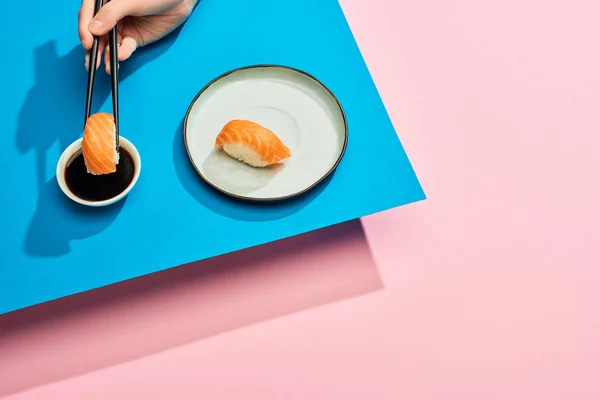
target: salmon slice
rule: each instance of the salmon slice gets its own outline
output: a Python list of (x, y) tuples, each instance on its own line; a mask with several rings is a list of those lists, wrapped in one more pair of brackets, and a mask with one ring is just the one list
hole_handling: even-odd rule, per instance
[(90, 116), (85, 125), (82, 143), (82, 152), (87, 170), (90, 174), (97, 175), (108, 174), (116, 172), (116, 166), (119, 161), (119, 155), (116, 148), (116, 129), (113, 114), (105, 113), (97, 113)]
[(222, 147), (228, 155), (254, 167), (263, 167), (278, 163), (287, 158), (291, 157), (290, 149), (283, 143), (277, 135), (267, 128), (251, 121), (245, 120), (232, 120), (226, 124), (216, 138), (215, 143), (216, 148)]

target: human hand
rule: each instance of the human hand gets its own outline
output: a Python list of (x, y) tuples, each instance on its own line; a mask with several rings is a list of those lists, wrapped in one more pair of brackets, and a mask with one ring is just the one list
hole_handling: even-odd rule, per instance
[(79, 36), (82, 44), (87, 51), (85, 63), (86, 69), (89, 69), (89, 53), (93, 43), (94, 36), (99, 37), (98, 49), (99, 55), (96, 68), (100, 66), (103, 51), (106, 72), (110, 74), (110, 60), (106, 34), (117, 24), (118, 61), (123, 61), (129, 58), (137, 48), (161, 39), (180, 25), (190, 16), (197, 0), (113, 0), (105, 4), (94, 18), (94, 6), (95, 0), (83, 0), (78, 16), (79, 22)]

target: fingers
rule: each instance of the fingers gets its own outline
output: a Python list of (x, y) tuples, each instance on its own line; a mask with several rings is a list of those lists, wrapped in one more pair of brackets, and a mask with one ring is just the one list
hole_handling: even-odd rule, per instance
[(107, 74), (110, 74), (110, 47), (111, 47), (109, 43), (108, 42), (104, 50), (104, 58), (105, 70)]
[(125, 36), (122, 40), (119, 47), (118, 53), (118, 57), (119, 61), (123, 61), (129, 58), (136, 49), (138, 45), (136, 39), (130, 36)]
[(93, 41), (93, 36), (88, 27), (94, 15), (94, 0), (83, 0), (80, 9), (78, 13), (78, 31), (80, 40), (84, 48), (89, 51), (91, 48)]
[[(105, 48), (107, 44), (107, 40), (106, 37), (103, 37), (99, 39), (98, 48), (98, 54), (96, 62), (96, 69), (98, 69), (102, 61), (102, 56)], [(89, 70), (90, 54), (90, 53), (89, 49), (86, 53), (85, 60), (85, 66), (86, 70)]]
[[(118, 35), (117, 40), (119, 44), (118, 51), (118, 61), (123, 61), (128, 59), (137, 48), (137, 43), (136, 39), (130, 36), (122, 36), (119, 32)], [(111, 74), (110, 63), (110, 46), (111, 45), (107, 44), (104, 51), (104, 56), (105, 70), (107, 74)]]
[(142, 8), (146, 0), (112, 0), (103, 6), (97, 14), (89, 24), (88, 28), (90, 33), (97, 36), (101, 36), (107, 33), (116, 25), (118, 21), (127, 16), (134, 14)]
[[(107, 41), (104, 51), (104, 58), (105, 70), (107, 74), (111, 74), (110, 61), (110, 49), (111, 45)], [(119, 32), (117, 32), (117, 43), (118, 45), (121, 40), (121, 36)], [(118, 59), (117, 62), (118, 64)]]

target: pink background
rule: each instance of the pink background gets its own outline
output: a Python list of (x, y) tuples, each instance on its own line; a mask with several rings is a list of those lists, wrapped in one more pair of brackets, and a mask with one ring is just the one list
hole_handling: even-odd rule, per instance
[(270, 399), (582, 399), (600, 399), (600, 155), (600, 1), (447, 0), (443, 1), (342, 0), (342, 4), (390, 114), (427, 193), (429, 200), (339, 226), (202, 263), (191, 265), (62, 300), (0, 318), (0, 398), (14, 400), (85, 398)]

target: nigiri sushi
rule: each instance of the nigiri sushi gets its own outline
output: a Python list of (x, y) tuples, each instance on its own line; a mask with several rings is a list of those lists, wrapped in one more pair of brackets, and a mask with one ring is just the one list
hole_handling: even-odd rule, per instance
[(106, 113), (97, 113), (90, 116), (85, 125), (82, 143), (82, 152), (87, 170), (87, 172), (96, 175), (110, 174), (116, 172), (116, 167), (119, 162), (119, 153), (116, 147), (116, 128), (113, 115)]
[(228, 121), (216, 138), (215, 143), (216, 148), (222, 147), (225, 152), (230, 156), (253, 167), (265, 167), (269, 165), (275, 164), (291, 156), (290, 150), (280, 139), (277, 135), (267, 128), (249, 120), (236, 120)]

